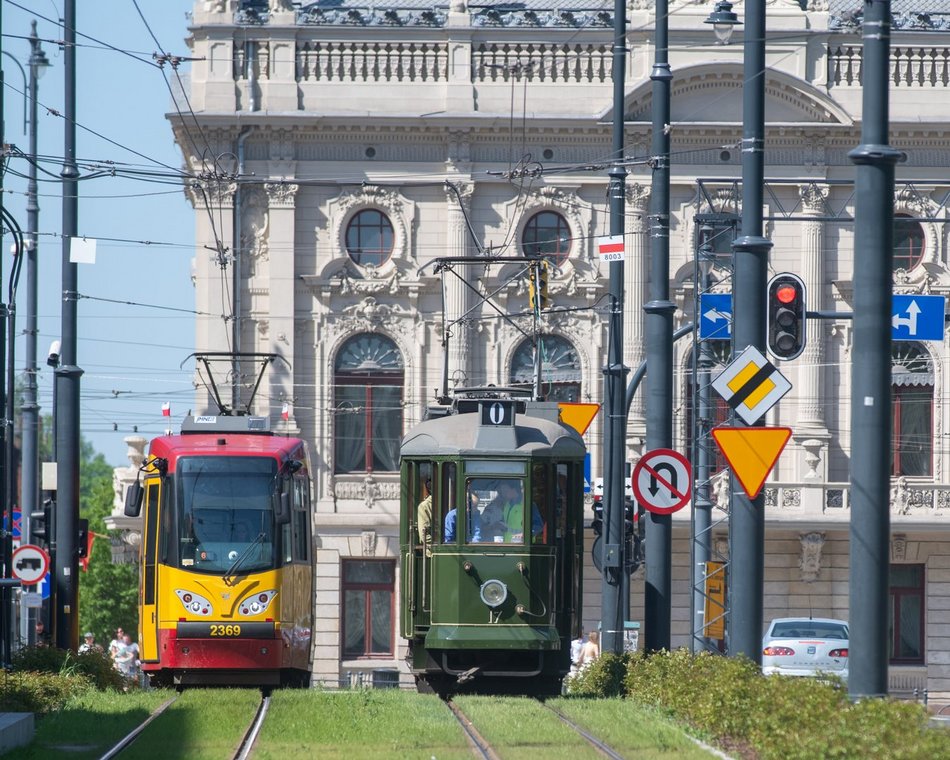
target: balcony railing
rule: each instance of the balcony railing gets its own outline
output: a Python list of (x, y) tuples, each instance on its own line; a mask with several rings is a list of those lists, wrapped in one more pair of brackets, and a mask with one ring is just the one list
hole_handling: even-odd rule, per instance
[[(890, 79), (894, 87), (925, 87), (942, 88), (950, 86), (950, 48), (944, 47), (900, 46), (891, 48), (890, 63)], [(862, 69), (862, 46), (849, 44), (834, 45), (829, 49), (828, 60), (828, 78), (829, 86), (857, 87), (861, 85)]]

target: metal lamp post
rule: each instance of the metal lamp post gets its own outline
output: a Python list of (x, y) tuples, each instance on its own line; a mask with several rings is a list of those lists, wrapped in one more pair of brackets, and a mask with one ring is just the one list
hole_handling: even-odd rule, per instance
[[(753, 0), (746, 5), (743, 65), (742, 207), (740, 234), (733, 242), (734, 285), (733, 296), (733, 356), (751, 345), (764, 353), (766, 346), (766, 295), (770, 241), (763, 237), (764, 138), (765, 134), (765, 0)], [(744, 655), (754, 662), (761, 663), (761, 639), (763, 622), (764, 566), (764, 494), (751, 499), (736, 486), (733, 478), (729, 525), (729, 557), (728, 592), (730, 601), (727, 638), (729, 655)], [(721, 42), (728, 28), (738, 23), (727, 0), (721, 0), (706, 23), (712, 23)]]

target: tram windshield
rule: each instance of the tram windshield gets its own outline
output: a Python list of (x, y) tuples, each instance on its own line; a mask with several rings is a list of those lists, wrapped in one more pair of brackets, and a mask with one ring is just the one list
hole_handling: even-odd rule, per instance
[(225, 573), (241, 556), (240, 569), (242, 573), (275, 567), (277, 559), (272, 496), (279, 483), (276, 460), (266, 457), (195, 456), (181, 459), (177, 466), (176, 499), (180, 532), (180, 567), (210, 573)]

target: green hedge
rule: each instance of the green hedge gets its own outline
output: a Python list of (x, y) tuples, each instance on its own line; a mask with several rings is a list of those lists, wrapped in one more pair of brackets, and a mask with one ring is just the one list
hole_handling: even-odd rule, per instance
[(887, 699), (870, 699), (852, 703), (841, 682), (763, 675), (755, 664), (743, 658), (730, 658), (704, 653), (695, 656), (684, 650), (651, 654), (603, 655), (569, 683), (569, 694), (625, 698), (660, 709), (730, 751), (764, 760), (812, 760), (816, 758), (900, 758), (908, 760), (950, 757), (950, 731), (928, 727), (928, 713), (923, 705)]
[(28, 671), (66, 675), (80, 675), (86, 677), (95, 688), (102, 690), (110, 689), (127, 690), (135, 685), (134, 679), (126, 678), (116, 670), (111, 658), (103, 652), (93, 651), (78, 654), (68, 650), (49, 647), (34, 646), (22, 648), (13, 655), (12, 664), (14, 671)]
[(88, 677), (78, 675), (63, 675), (31, 671), (11, 672), (0, 671), (0, 712), (30, 712), (42, 715), (60, 710), (72, 698), (94, 689)]

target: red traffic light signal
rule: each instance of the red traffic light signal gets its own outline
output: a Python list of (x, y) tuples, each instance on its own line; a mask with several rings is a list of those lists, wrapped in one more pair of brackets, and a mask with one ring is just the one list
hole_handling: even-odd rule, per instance
[(794, 359), (802, 353), (806, 340), (806, 301), (804, 284), (798, 276), (790, 273), (782, 273), (773, 277), (768, 286), (767, 313), (768, 317), (767, 340), (769, 352), (776, 358), (782, 360)]

